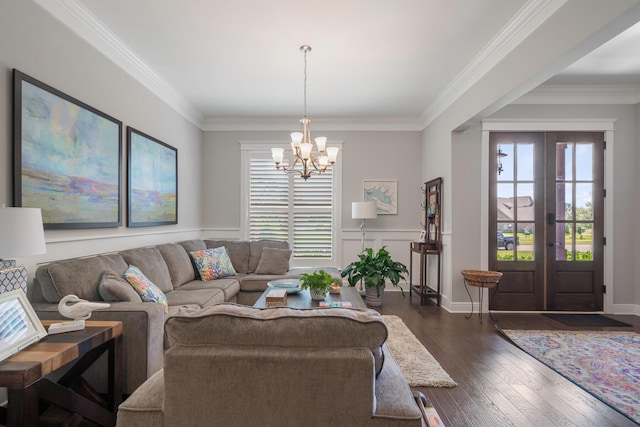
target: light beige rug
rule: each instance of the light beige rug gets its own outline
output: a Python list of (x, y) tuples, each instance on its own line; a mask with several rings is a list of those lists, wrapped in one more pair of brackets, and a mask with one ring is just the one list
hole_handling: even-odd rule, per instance
[(393, 356), (403, 372), (410, 386), (445, 387), (453, 387), (457, 385), (456, 383), (440, 365), (437, 361), (414, 335), (398, 316), (388, 315), (382, 315), (383, 319), (389, 331), (389, 336), (387, 340), (387, 344), (393, 354)]

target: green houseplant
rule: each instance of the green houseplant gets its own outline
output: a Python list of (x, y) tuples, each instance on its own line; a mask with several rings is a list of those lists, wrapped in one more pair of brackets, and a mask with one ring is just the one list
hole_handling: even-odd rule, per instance
[[(406, 281), (407, 267), (403, 264), (392, 259), (389, 253), (384, 246), (374, 255), (373, 248), (366, 248), (362, 253), (358, 254), (359, 259), (346, 266), (341, 273), (342, 278), (346, 276), (350, 286), (356, 286), (359, 281), (363, 280), (367, 290), (367, 303), (370, 305), (382, 305), (381, 291), (384, 287), (387, 278), (396, 288), (401, 279)], [(371, 299), (370, 295), (376, 296), (379, 300), (379, 303)], [(400, 289), (404, 297), (404, 292), (401, 287)]]
[(309, 288), (312, 299), (318, 300), (322, 300), (331, 288), (334, 282), (334, 280), (330, 274), (321, 269), (309, 274), (310, 273), (305, 273), (301, 274), (301, 288), (304, 290)]

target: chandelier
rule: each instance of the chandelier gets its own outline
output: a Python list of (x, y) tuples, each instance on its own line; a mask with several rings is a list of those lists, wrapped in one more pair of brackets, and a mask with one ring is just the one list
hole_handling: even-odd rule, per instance
[(311, 47), (307, 45), (302, 45), (299, 50), (304, 53), (304, 115), (300, 120), (302, 131), (291, 133), (291, 146), (294, 158), (291, 164), (288, 160), (284, 160), (284, 148), (271, 148), (272, 158), (275, 163), (277, 169), (281, 169), (286, 173), (290, 173), (299, 174), (305, 181), (313, 174), (319, 174), (325, 172), (328, 167), (336, 162), (339, 147), (326, 147), (327, 137), (317, 137), (314, 139), (317, 149), (317, 153), (314, 153), (310, 133), (310, 121), (307, 117), (307, 53), (311, 51)]

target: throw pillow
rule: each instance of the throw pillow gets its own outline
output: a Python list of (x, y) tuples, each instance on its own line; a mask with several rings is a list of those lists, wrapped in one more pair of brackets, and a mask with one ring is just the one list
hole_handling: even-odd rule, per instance
[(190, 252), (190, 254), (193, 259), (202, 281), (207, 281), (228, 276), (233, 276), (237, 274), (233, 266), (225, 247), (219, 247), (217, 248), (201, 250)]
[(257, 274), (266, 274), (279, 275), (287, 273), (289, 269), (289, 262), (292, 251), (287, 249), (281, 249), (265, 247), (262, 251), (261, 257), (255, 272)]
[(104, 272), (101, 279), (98, 290), (101, 297), (104, 301), (111, 302), (123, 301), (130, 302), (141, 302), (141, 298), (128, 282), (116, 274), (108, 272)]
[(163, 291), (150, 281), (137, 267), (130, 265), (123, 275), (123, 276), (131, 285), (139, 295), (143, 302), (154, 302), (164, 304), (164, 312), (168, 314), (168, 304), (166, 296)]

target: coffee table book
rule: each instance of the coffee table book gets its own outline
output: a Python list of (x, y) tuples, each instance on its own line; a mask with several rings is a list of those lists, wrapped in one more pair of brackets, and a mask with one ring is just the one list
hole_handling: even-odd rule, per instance
[(266, 307), (282, 307), (286, 306), (287, 302), (287, 293), (286, 289), (271, 289), (266, 296)]

